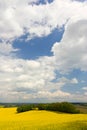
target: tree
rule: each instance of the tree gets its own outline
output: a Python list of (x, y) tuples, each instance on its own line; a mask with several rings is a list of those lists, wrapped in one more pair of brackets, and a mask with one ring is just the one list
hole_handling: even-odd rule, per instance
[(17, 109), (17, 111), (18, 113), (27, 111), (32, 110), (32, 106), (30, 105), (21, 105), (23, 106), (19, 106)]

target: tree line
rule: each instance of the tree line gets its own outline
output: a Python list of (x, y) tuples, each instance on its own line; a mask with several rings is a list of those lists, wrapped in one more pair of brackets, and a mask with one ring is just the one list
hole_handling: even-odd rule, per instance
[(17, 107), (17, 113), (28, 111), (33, 110), (37, 110), (35, 109), (42, 110), (53, 111), (57, 111), (62, 112), (75, 114), (76, 113), (80, 113), (80, 111), (76, 109), (76, 107), (72, 104), (68, 102), (63, 102), (59, 103), (54, 103), (40, 104), (26, 104), (28, 105), (25, 104)]

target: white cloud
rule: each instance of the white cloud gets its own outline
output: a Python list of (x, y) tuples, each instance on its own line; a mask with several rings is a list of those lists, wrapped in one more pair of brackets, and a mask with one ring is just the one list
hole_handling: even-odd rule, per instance
[(71, 81), (72, 84), (78, 84), (78, 80), (75, 78), (74, 77)]
[(58, 81), (63, 83), (66, 84), (77, 84), (78, 82), (79, 81), (75, 78), (71, 79), (67, 79), (66, 77), (61, 77), (63, 78), (59, 78)]
[[(68, 92), (64, 92), (60, 89), (65, 86), (63, 85), (70, 84), (74, 84), (78, 82), (79, 81), (75, 78), (71, 79), (70, 80), (64, 77), (57, 79), (59, 80), (55, 82), (51, 82), (56, 78), (55, 72), (55, 68), (54, 68), (52, 59), (48, 57), (44, 57), (39, 59), (35, 61), (31, 60), (16, 59), (12, 59), (11, 57), (7, 59), (4, 59), (7, 57), (0, 57), (0, 77), (0, 85), (1, 95), (4, 95), (4, 93), (8, 93), (4, 96), (8, 95), (6, 96), (8, 97), (2, 100), (8, 99), (9, 101), (13, 101), (13, 97), (17, 95), (17, 100), (18, 102), (19, 98), (22, 99), (22, 98), (27, 99), (27, 98), (32, 99), (30, 98), (33, 94), (32, 100), (36, 98), (36, 99), (40, 98), (44, 98), (44, 95), (47, 99), (49, 98), (54, 99), (60, 97), (63, 99), (64, 97), (68, 97), (70, 95)], [(19, 97), (18, 95), (19, 92)]]
[(87, 93), (74, 93), (76, 94), (71, 94), (69, 97), (68, 101), (75, 102), (86, 102), (87, 100), (87, 94), (86, 96)]
[(86, 52), (87, 48), (87, 36), (86, 38), (87, 30), (87, 20), (82, 20), (75, 22), (76, 23), (71, 22), (66, 25), (65, 31), (62, 39), (60, 43), (55, 43), (52, 49), (52, 50), (54, 54), (55, 61), (55, 65), (56, 65), (58, 70), (62, 72), (66, 72), (70, 71), (74, 69), (79, 69), (83, 71), (87, 71), (87, 50)]
[(55, 92), (43, 91), (39, 91), (37, 97), (42, 98), (49, 98), (47, 99), (52, 98), (62, 98), (69, 97), (71, 95), (69, 93), (63, 92), (59, 90)]
[(87, 90), (87, 87), (84, 87), (81, 89), (86, 90)]
[(84, 95), (87, 96), (87, 92), (85, 92)]
[[(73, 2), (69, 0), (56, 0), (51, 3), (51, 4), (40, 5), (36, 5), (28, 4), (34, 2), (38, 2), (38, 0), (27, 0), (23, 1), (23, 0), (21, 2), (18, 0), (14, 0), (16, 1), (9, 0), (7, 1), (3, 0), (3, 2), (0, 0), (0, 19), (1, 17), (0, 24), (0, 37), (1, 39), (10, 40), (17, 38), (15, 37), (19, 37), (22, 35), (26, 32), (29, 33), (29, 38), (35, 36), (39, 36), (39, 37), (47, 35), (51, 33), (53, 29), (58, 28), (65, 24), (67, 20), (73, 18), (71, 17), (75, 17), (75, 19), (79, 18), (78, 19), (86, 17), (87, 19), (86, 15), (83, 14), (87, 11), (87, 7), (86, 3)], [(76, 11), (77, 9), (77, 13)]]
[(11, 43), (1, 42), (0, 45), (0, 55), (9, 55), (14, 52), (18, 51), (18, 49), (13, 48), (12, 44)]
[[(65, 77), (59, 78), (57, 82), (51, 82), (57, 78), (55, 73), (56, 69), (59, 73), (66, 73), (74, 69), (79, 69), (82, 71), (87, 71), (87, 36), (86, 38), (87, 30), (87, 15), (85, 14), (87, 11), (87, 4), (85, 1), (84, 3), (68, 0), (54, 0), (51, 4), (41, 5), (33, 5), (30, 3), (34, 2), (38, 2), (38, 0), (20, 0), (14, 0), (16, 1), (8, 0), (9, 1), (4, 0), (2, 1), (0, 0), (0, 40), (2, 41), (0, 44), (0, 94), (1, 100), (6, 101), (15, 101), (14, 97), (15, 97), (17, 102), (23, 99), (23, 101), (30, 99), (34, 100), (46, 97), (46, 102), (48, 98), (53, 99), (57, 98), (57, 100), (60, 99), (70, 98), (70, 100), (75, 99), (79, 100), (82, 96), (84, 98), (81, 100), (84, 100), (86, 94), (81, 95), (71, 95), (67, 92), (64, 92), (60, 89), (65, 86), (63, 85), (70, 84), (78, 84), (78, 79), (74, 78), (70, 79), (68, 79)], [(55, 43), (53, 47), (52, 46), (52, 51), (54, 55), (50, 57), (41, 57), (36, 60), (26, 60), (17, 58), (17, 56), (13, 57), (11, 53), (18, 51), (18, 50), (14, 48), (12, 44), (15, 39), (27, 33), (29, 34), (27, 38), (27, 40), (28, 40), (35, 37), (36, 36), (41, 37), (46, 36), (52, 32), (55, 28), (61, 28), (64, 24), (65, 26), (65, 31), (62, 39), (59, 43)]]
[[(49, 82), (55, 78), (55, 76), (54, 69), (53, 71), (51, 67), (48, 63), (47, 65), (48, 62), (49, 64), (50, 58), (44, 59), (47, 60), (47, 63), (42, 63), (44, 62), (40, 60), (40, 61), (27, 60), (19, 59), (14, 59), (7, 57), (0, 57), (0, 62), (1, 60), (0, 64), (1, 68), (0, 66), (0, 90), (2, 90), (3, 94), (8, 91), (9, 88), (10, 92), (8, 93), (12, 93), (13, 91), (17, 91), (19, 88), (21, 93), (21, 89), (26, 88), (24, 89), (29, 89), (36, 90), (36, 92), (39, 90), (45, 89), (44, 88), (46, 84), (46, 82)], [(8, 94), (9, 100), (10, 98)]]

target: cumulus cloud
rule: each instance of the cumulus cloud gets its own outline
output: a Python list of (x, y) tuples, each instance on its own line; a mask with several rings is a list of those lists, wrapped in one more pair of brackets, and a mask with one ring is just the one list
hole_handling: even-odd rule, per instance
[(60, 78), (57, 80), (65, 84), (71, 84), (69, 83), (74, 84), (78, 84), (78, 80), (75, 78), (71, 79), (71, 80), (64, 77)]
[[(56, 78), (55, 71), (55, 67), (53, 66), (53, 62), (51, 58), (47, 57), (42, 58), (44, 59), (45, 60), (40, 59), (36, 60), (30, 60), (16, 59), (12, 59), (11, 57), (7, 59), (4, 59), (7, 57), (4, 57), (0, 58), (0, 78), (0, 94), (3, 95), (6, 93), (5, 98), (7, 94), (6, 102), (8, 98), (9, 101), (13, 101), (13, 99), (14, 95), (17, 96), (17, 98), (16, 100), (19, 101), (19, 97), (18, 99), (19, 96), (20, 98), (25, 100), (26, 98), (28, 101), (28, 97), (30, 100), (32, 96), (32, 100), (36, 98), (36, 99), (41, 98), (41, 99), (46, 98), (52, 98), (54, 99), (59, 97), (63, 98), (71, 95), (67, 92), (63, 92), (61, 89), (64, 85), (69, 84), (77, 84), (78, 82), (79, 81), (75, 78), (71, 79), (68, 79), (64, 77), (60, 78), (55, 82), (51, 81), (54, 80)], [(15, 102), (15, 98), (14, 100)]]
[[(29, 89), (29, 91), (36, 91), (36, 94), (39, 90), (43, 89), (46, 84), (46, 82), (49, 82), (55, 78), (55, 74), (53, 69), (53, 72), (52, 69), (50, 65), (48, 64), (48, 59), (50, 60), (48, 57), (47, 59), (47, 63), (45, 63), (44, 63), (41, 61), (26, 60), (20, 59), (14, 59), (7, 57), (0, 57), (0, 62), (1, 60), (0, 64), (1, 68), (0, 66), (0, 88), (1, 94), (5, 95), (3, 94), (6, 92), (8, 94), (9, 92), (8, 98), (9, 96), (9, 100), (11, 100), (10, 97), (14, 91), (16, 95), (17, 93), (18, 95), (18, 89), (20, 89), (20, 92), (19, 92), (22, 97), (23, 89), (26, 90), (24, 89)], [(7, 58), (9, 59), (6, 59)], [(26, 93), (25, 94), (26, 96)]]
[[(75, 69), (79, 69), (82, 71), (87, 71), (87, 36), (86, 38), (87, 30), (87, 15), (83, 12), (87, 12), (87, 2), (82, 3), (80, 2), (68, 0), (55, 0), (51, 3), (37, 5), (38, 0), (21, 0), (21, 2), (18, 0), (13, 1), (11, 0), (6, 1), (6, 0), (0, 1), (0, 78), (0, 97), (2, 97), (0, 100), (7, 101), (21, 101), (19, 100), (25, 101), (39, 99), (43, 99), (45, 96), (46, 100), (48, 99), (69, 99), (67, 98), (74, 99), (80, 99), (80, 95), (71, 94), (67, 92), (63, 92), (61, 89), (64, 85), (69, 84), (77, 84), (79, 83), (77, 78), (73, 78), (69, 79), (63, 76), (62, 75), (70, 72)], [(49, 35), (55, 28), (60, 29), (63, 25), (65, 28), (63, 36), (60, 42), (54, 44), (52, 48), (53, 56), (48, 57), (48, 56), (41, 57), (36, 60), (31, 60), (19, 59), (16, 54), (14, 57), (13, 55), (14, 52), (19, 51), (13, 47), (13, 41), (18, 38), (27, 33), (27, 40), (32, 39), (37, 36), (38, 37), (43, 37)], [(61, 78), (57, 78), (56, 72), (61, 73)], [(85, 97), (86, 93), (81, 96), (81, 97)]]
[(8, 43), (4, 42), (1, 42), (0, 45), (0, 55), (3, 55), (1, 56), (5, 55), (6, 55), (6, 56), (16, 52), (20, 49), (17, 49), (13, 48), (12, 44), (7, 42)]
[(71, 94), (69, 97), (68, 101), (73, 102), (86, 102), (87, 100), (87, 93), (86, 92), (84, 93), (79, 93)]
[(87, 87), (84, 87), (81, 89), (86, 90), (87, 90)]
[[(28, 38), (30, 38), (36, 36), (40, 37), (45, 36), (51, 33), (53, 29), (58, 28), (59, 28), (64, 24), (65, 24), (67, 20), (74, 16), (78, 17), (79, 19), (82, 13), (82, 12), (86, 12), (86, 4), (82, 4), (78, 2), (73, 2), (69, 0), (54, 0), (51, 4), (47, 4), (43, 5), (42, 4), (38, 5), (33, 5), (29, 3), (36, 2), (38, 2), (38, 0), (27, 0), (23, 1), (23, 0), (21, 2), (21, 4), (19, 0), (14, 1), (10, 0), (7, 1), (3, 0), (3, 2), (0, 0), (0, 19), (1, 17), (0, 24), (0, 37), (1, 39), (10, 40), (14, 39), (18, 37), (19, 37), (25, 33), (27, 33), (29, 34)], [(77, 10), (77, 16), (76, 15), (76, 11), (74, 10)], [(81, 16), (84, 17), (84, 15)]]
[(83, 71), (87, 71), (87, 61), (86, 63), (87, 59), (87, 36), (86, 38), (87, 30), (87, 20), (79, 20), (81, 21), (72, 22), (71, 24), (71, 22), (66, 25), (65, 32), (62, 39), (60, 43), (55, 43), (52, 49), (53, 53), (54, 53), (55, 63), (57, 67), (57, 69), (61, 71), (61, 72), (65, 72), (70, 71), (74, 69), (79, 69)]
[(41, 98), (49, 98), (47, 99), (52, 98), (62, 98), (69, 97), (71, 95), (69, 93), (63, 92), (59, 90), (55, 92), (43, 91), (39, 91), (38, 93), (38, 97)]

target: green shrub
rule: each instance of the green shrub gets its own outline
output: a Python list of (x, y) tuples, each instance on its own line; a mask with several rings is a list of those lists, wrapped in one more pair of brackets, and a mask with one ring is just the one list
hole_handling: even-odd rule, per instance
[(76, 108), (73, 104), (66, 102), (62, 102), (60, 103), (55, 103), (49, 104), (46, 106), (46, 110), (55, 111), (63, 112), (67, 113), (71, 113), (75, 114), (76, 113), (80, 113), (80, 111), (76, 109)]
[(38, 104), (37, 106), (39, 110), (45, 110), (45, 104)]
[(17, 109), (17, 111), (18, 113), (27, 111), (32, 110), (32, 106), (30, 105), (21, 105), (23, 106), (19, 106)]
[(73, 104), (67, 102), (63, 102), (59, 104), (58, 111), (69, 113), (76, 114), (74, 113), (79, 113), (79, 112)]
[(80, 111), (76, 109), (76, 108), (73, 104), (66, 102), (60, 102), (62, 103), (57, 103), (43, 104), (35, 104), (23, 105), (18, 107), (17, 110), (18, 113), (32, 110), (36, 110), (37, 107), (37, 110), (44, 110), (53, 111), (57, 111), (62, 112), (75, 114), (76, 113), (80, 113)]

